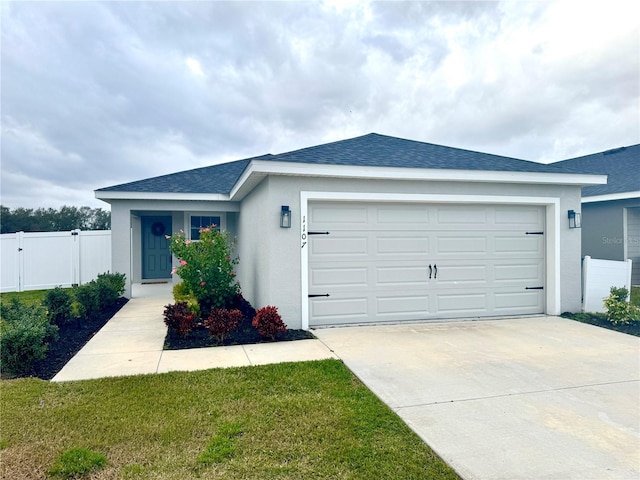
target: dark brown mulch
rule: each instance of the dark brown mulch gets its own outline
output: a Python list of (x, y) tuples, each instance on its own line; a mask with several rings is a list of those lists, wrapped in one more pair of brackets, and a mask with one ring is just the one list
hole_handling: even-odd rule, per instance
[(66, 364), (127, 302), (126, 298), (120, 297), (112, 307), (105, 309), (98, 315), (90, 319), (77, 321), (73, 321), (59, 328), (59, 336), (58, 340), (50, 342), (45, 356), (42, 360), (35, 362), (31, 370), (27, 376), (32, 376), (45, 380), (49, 380), (55, 376)]
[[(273, 342), (274, 340), (266, 339), (260, 336), (256, 328), (252, 326), (251, 322), (254, 317), (256, 312), (252, 305), (239, 294), (232, 299), (228, 308), (233, 309), (239, 309), (243, 316), (243, 320), (237, 329), (226, 337), (223, 342), (217, 343), (216, 339), (211, 337), (207, 329), (200, 323), (190, 332), (188, 336), (182, 337), (173, 329), (169, 329), (165, 339), (164, 350), (171, 350), (219, 346), (250, 344)], [(310, 332), (303, 330), (288, 330), (277, 335), (275, 341), (289, 341), (315, 338)]]
[[(180, 337), (175, 330), (169, 330), (165, 339), (164, 350), (171, 350), (217, 346), (222, 346), (246, 344), (266, 343), (271, 341), (260, 336), (258, 332), (251, 324), (251, 319), (244, 317), (243, 321), (237, 330), (233, 332), (225, 339), (223, 343), (218, 344), (215, 338), (211, 337), (207, 329), (201, 325), (197, 326), (187, 337)], [(289, 330), (279, 334), (275, 341), (289, 341), (315, 338), (312, 333), (304, 330)]]
[(640, 322), (632, 322), (625, 324), (613, 324), (607, 320), (606, 315), (601, 313), (577, 313), (565, 312), (560, 316), (566, 318), (612, 330), (613, 330), (635, 336), (640, 336)]

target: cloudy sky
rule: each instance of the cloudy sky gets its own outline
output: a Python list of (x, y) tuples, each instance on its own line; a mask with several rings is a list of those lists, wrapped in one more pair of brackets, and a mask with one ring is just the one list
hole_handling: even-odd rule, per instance
[(336, 0), (287, 2), (133, 2), (3, 1), (1, 5), (1, 203), (9, 207), (59, 207), (66, 204), (109, 207), (92, 195), (96, 188), (251, 156), (288, 151), (372, 132), (537, 161), (559, 160), (640, 142), (640, 1), (374, 2)]

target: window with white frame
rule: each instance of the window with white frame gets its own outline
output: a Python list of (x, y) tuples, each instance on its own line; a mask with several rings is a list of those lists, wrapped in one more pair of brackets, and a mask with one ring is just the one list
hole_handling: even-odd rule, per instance
[(220, 230), (221, 216), (196, 216), (194, 215), (190, 217), (190, 240), (200, 240), (200, 228), (209, 228), (213, 227), (217, 230)]

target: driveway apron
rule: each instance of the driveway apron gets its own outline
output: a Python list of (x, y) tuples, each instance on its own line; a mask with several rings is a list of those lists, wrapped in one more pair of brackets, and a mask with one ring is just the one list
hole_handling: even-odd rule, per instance
[(430, 447), (465, 479), (640, 479), (640, 339), (635, 337), (556, 317), (530, 317), (513, 319), (351, 327), (319, 329), (314, 332), (379, 398), (390, 406)]

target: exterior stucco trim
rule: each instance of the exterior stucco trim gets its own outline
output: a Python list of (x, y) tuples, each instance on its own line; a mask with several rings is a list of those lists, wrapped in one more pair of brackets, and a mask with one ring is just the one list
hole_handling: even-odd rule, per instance
[(409, 194), (381, 193), (320, 192), (300, 191), (300, 211), (301, 225), (300, 229), (301, 263), (301, 317), (302, 329), (309, 330), (309, 304), (308, 300), (309, 290), (308, 241), (307, 234), (308, 202), (313, 201), (391, 202), (428, 203), (458, 203), (462, 204), (481, 203), (524, 205), (540, 205), (546, 207), (545, 223), (546, 253), (546, 304), (545, 313), (549, 315), (557, 315), (561, 314), (560, 249), (560, 199), (555, 197), (508, 196), (486, 195)]
[(277, 175), (331, 177), (363, 179), (446, 181), (512, 183), (578, 185), (596, 185), (607, 184), (607, 175), (566, 174), (527, 172), (471, 170), (434, 169), (379, 167), (332, 165), (295, 164), (284, 162), (262, 161), (254, 160), (247, 167), (231, 191), (230, 199), (239, 200), (258, 182), (268, 175)]
[(104, 201), (113, 200), (175, 200), (198, 201), (230, 201), (229, 195), (225, 194), (188, 193), (162, 192), (141, 192), (119, 191), (97, 191), (94, 192), (96, 198)]
[(633, 199), (640, 198), (640, 191), (632, 191), (628, 192), (624, 192), (613, 194), (594, 196), (584, 197), (583, 195), (581, 202), (584, 203), (592, 203), (599, 202), (620, 200)]

